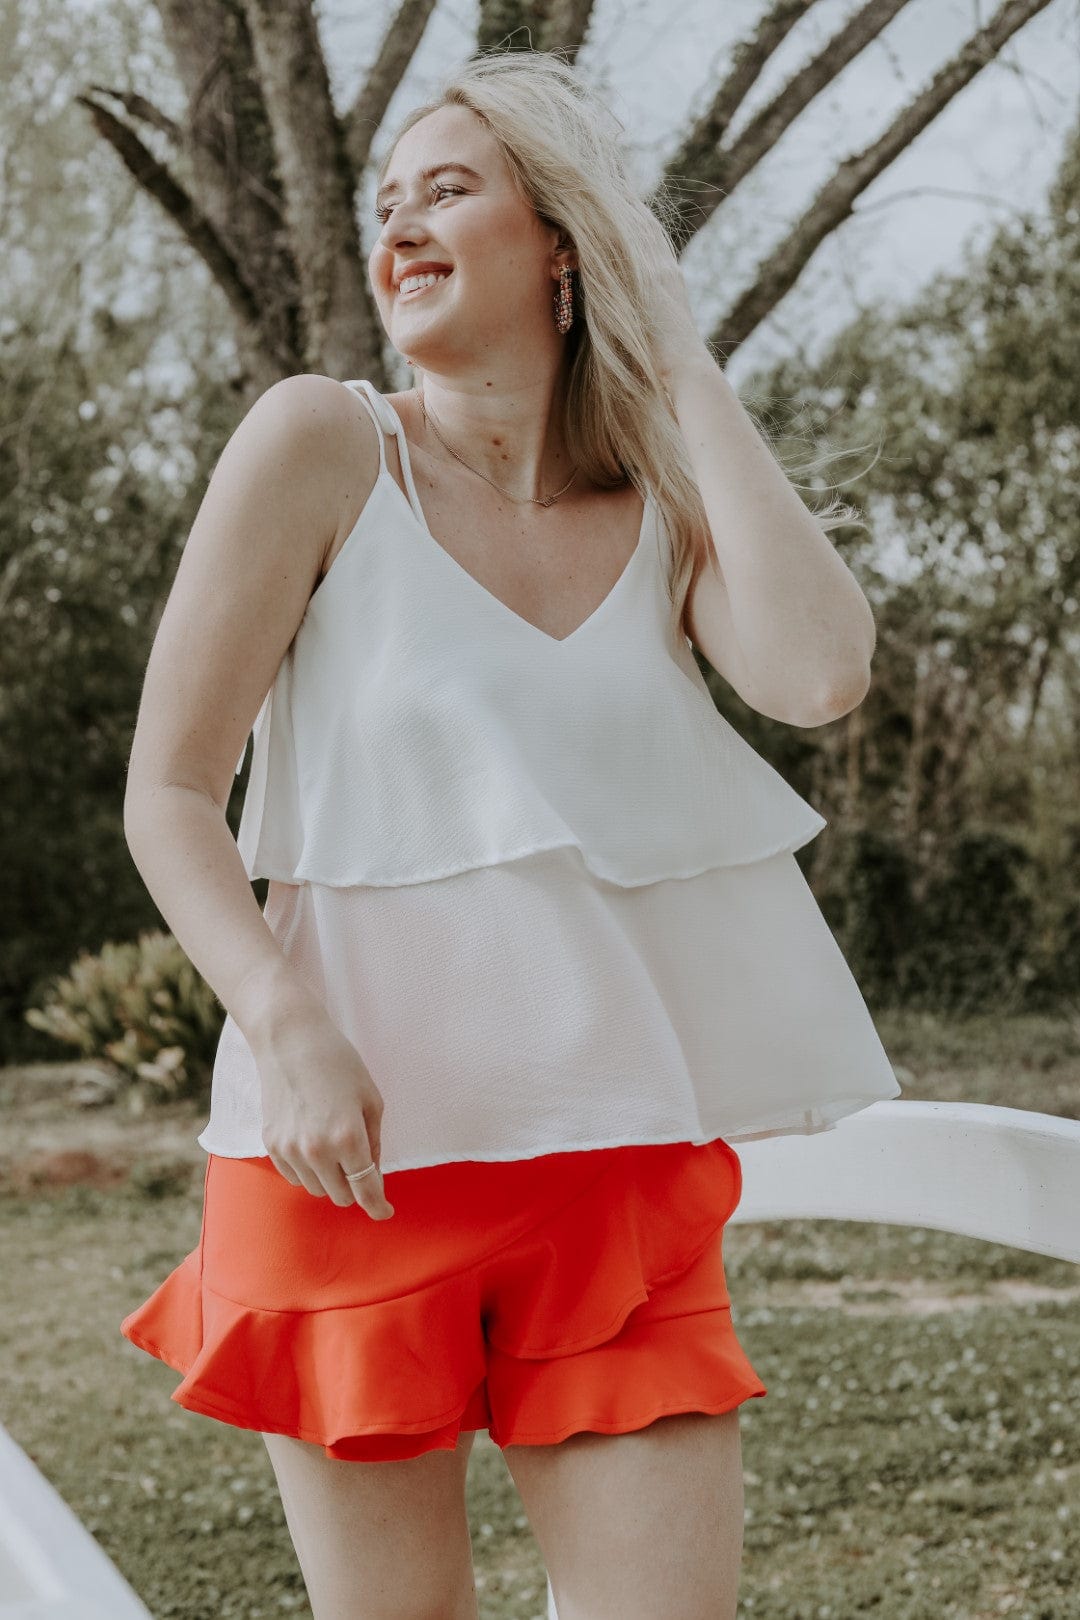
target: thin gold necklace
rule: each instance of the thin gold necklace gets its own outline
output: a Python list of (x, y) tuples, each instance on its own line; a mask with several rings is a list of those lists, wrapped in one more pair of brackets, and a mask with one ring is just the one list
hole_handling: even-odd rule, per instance
[(517, 504), (537, 504), (543, 507), (549, 507), (561, 497), (571, 485), (579, 469), (575, 466), (567, 483), (555, 493), (542, 497), (515, 497), (466, 461), (445, 440), (427, 413), (424, 398), (422, 386), (418, 391), (422, 416), (426, 427), (430, 427), (438, 440), (450, 454), (469, 470), (486, 481), (501, 494)]

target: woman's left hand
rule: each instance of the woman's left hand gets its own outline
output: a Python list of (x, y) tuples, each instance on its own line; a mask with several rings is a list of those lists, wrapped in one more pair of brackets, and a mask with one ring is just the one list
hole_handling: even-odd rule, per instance
[(685, 279), (666, 232), (659, 221), (655, 221), (657, 238), (653, 260), (651, 296), (653, 317), (650, 333), (650, 340), (657, 369), (664, 384), (668, 386), (675, 371), (689, 362), (697, 362), (703, 359), (715, 364), (709, 349), (698, 331), (690, 305)]

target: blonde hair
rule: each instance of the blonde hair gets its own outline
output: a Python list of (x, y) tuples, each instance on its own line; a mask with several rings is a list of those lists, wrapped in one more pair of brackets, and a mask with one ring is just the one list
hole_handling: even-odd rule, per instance
[[(564, 429), (571, 455), (594, 485), (613, 488), (629, 480), (643, 494), (651, 487), (665, 520), (673, 554), (670, 587), (672, 633), (686, 637), (684, 610), (688, 591), (713, 549), (706, 514), (671, 402), (655, 367), (650, 342), (656, 267), (675, 256), (668, 230), (676, 230), (677, 212), (664, 188), (656, 200), (666, 225), (638, 193), (622, 156), (623, 124), (579, 74), (554, 52), (499, 50), (480, 54), (453, 71), (432, 100), (413, 109), (397, 130), (378, 174), (381, 183), (397, 140), (421, 119), (446, 105), (465, 106), (478, 116), (496, 140), (521, 193), (544, 223), (557, 227), (577, 255), (579, 269), (574, 281), (575, 320), (566, 340), (570, 348)], [(859, 518), (852, 508), (814, 512), (825, 529)], [(797, 470), (815, 470), (820, 460)]]

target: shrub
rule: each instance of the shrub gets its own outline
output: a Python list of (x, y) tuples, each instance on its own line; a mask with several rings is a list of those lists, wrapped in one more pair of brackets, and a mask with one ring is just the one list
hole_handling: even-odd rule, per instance
[(141, 1113), (148, 1103), (185, 1098), (208, 1102), (214, 1054), (224, 1017), (221, 1004), (169, 932), (142, 932), (135, 943), (107, 943), (97, 955), (81, 951), (66, 974), (50, 980), (41, 1006), (27, 1007), (23, 1016), (30, 1025), (115, 1070), (117, 1096), (125, 1094), (132, 1111)]

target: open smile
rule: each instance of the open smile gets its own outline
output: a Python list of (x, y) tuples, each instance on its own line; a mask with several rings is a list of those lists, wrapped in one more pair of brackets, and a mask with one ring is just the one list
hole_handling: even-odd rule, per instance
[(437, 275), (431, 275), (420, 278), (405, 278), (396, 295), (398, 300), (411, 300), (430, 292), (446, 280), (450, 272), (444, 272)]

